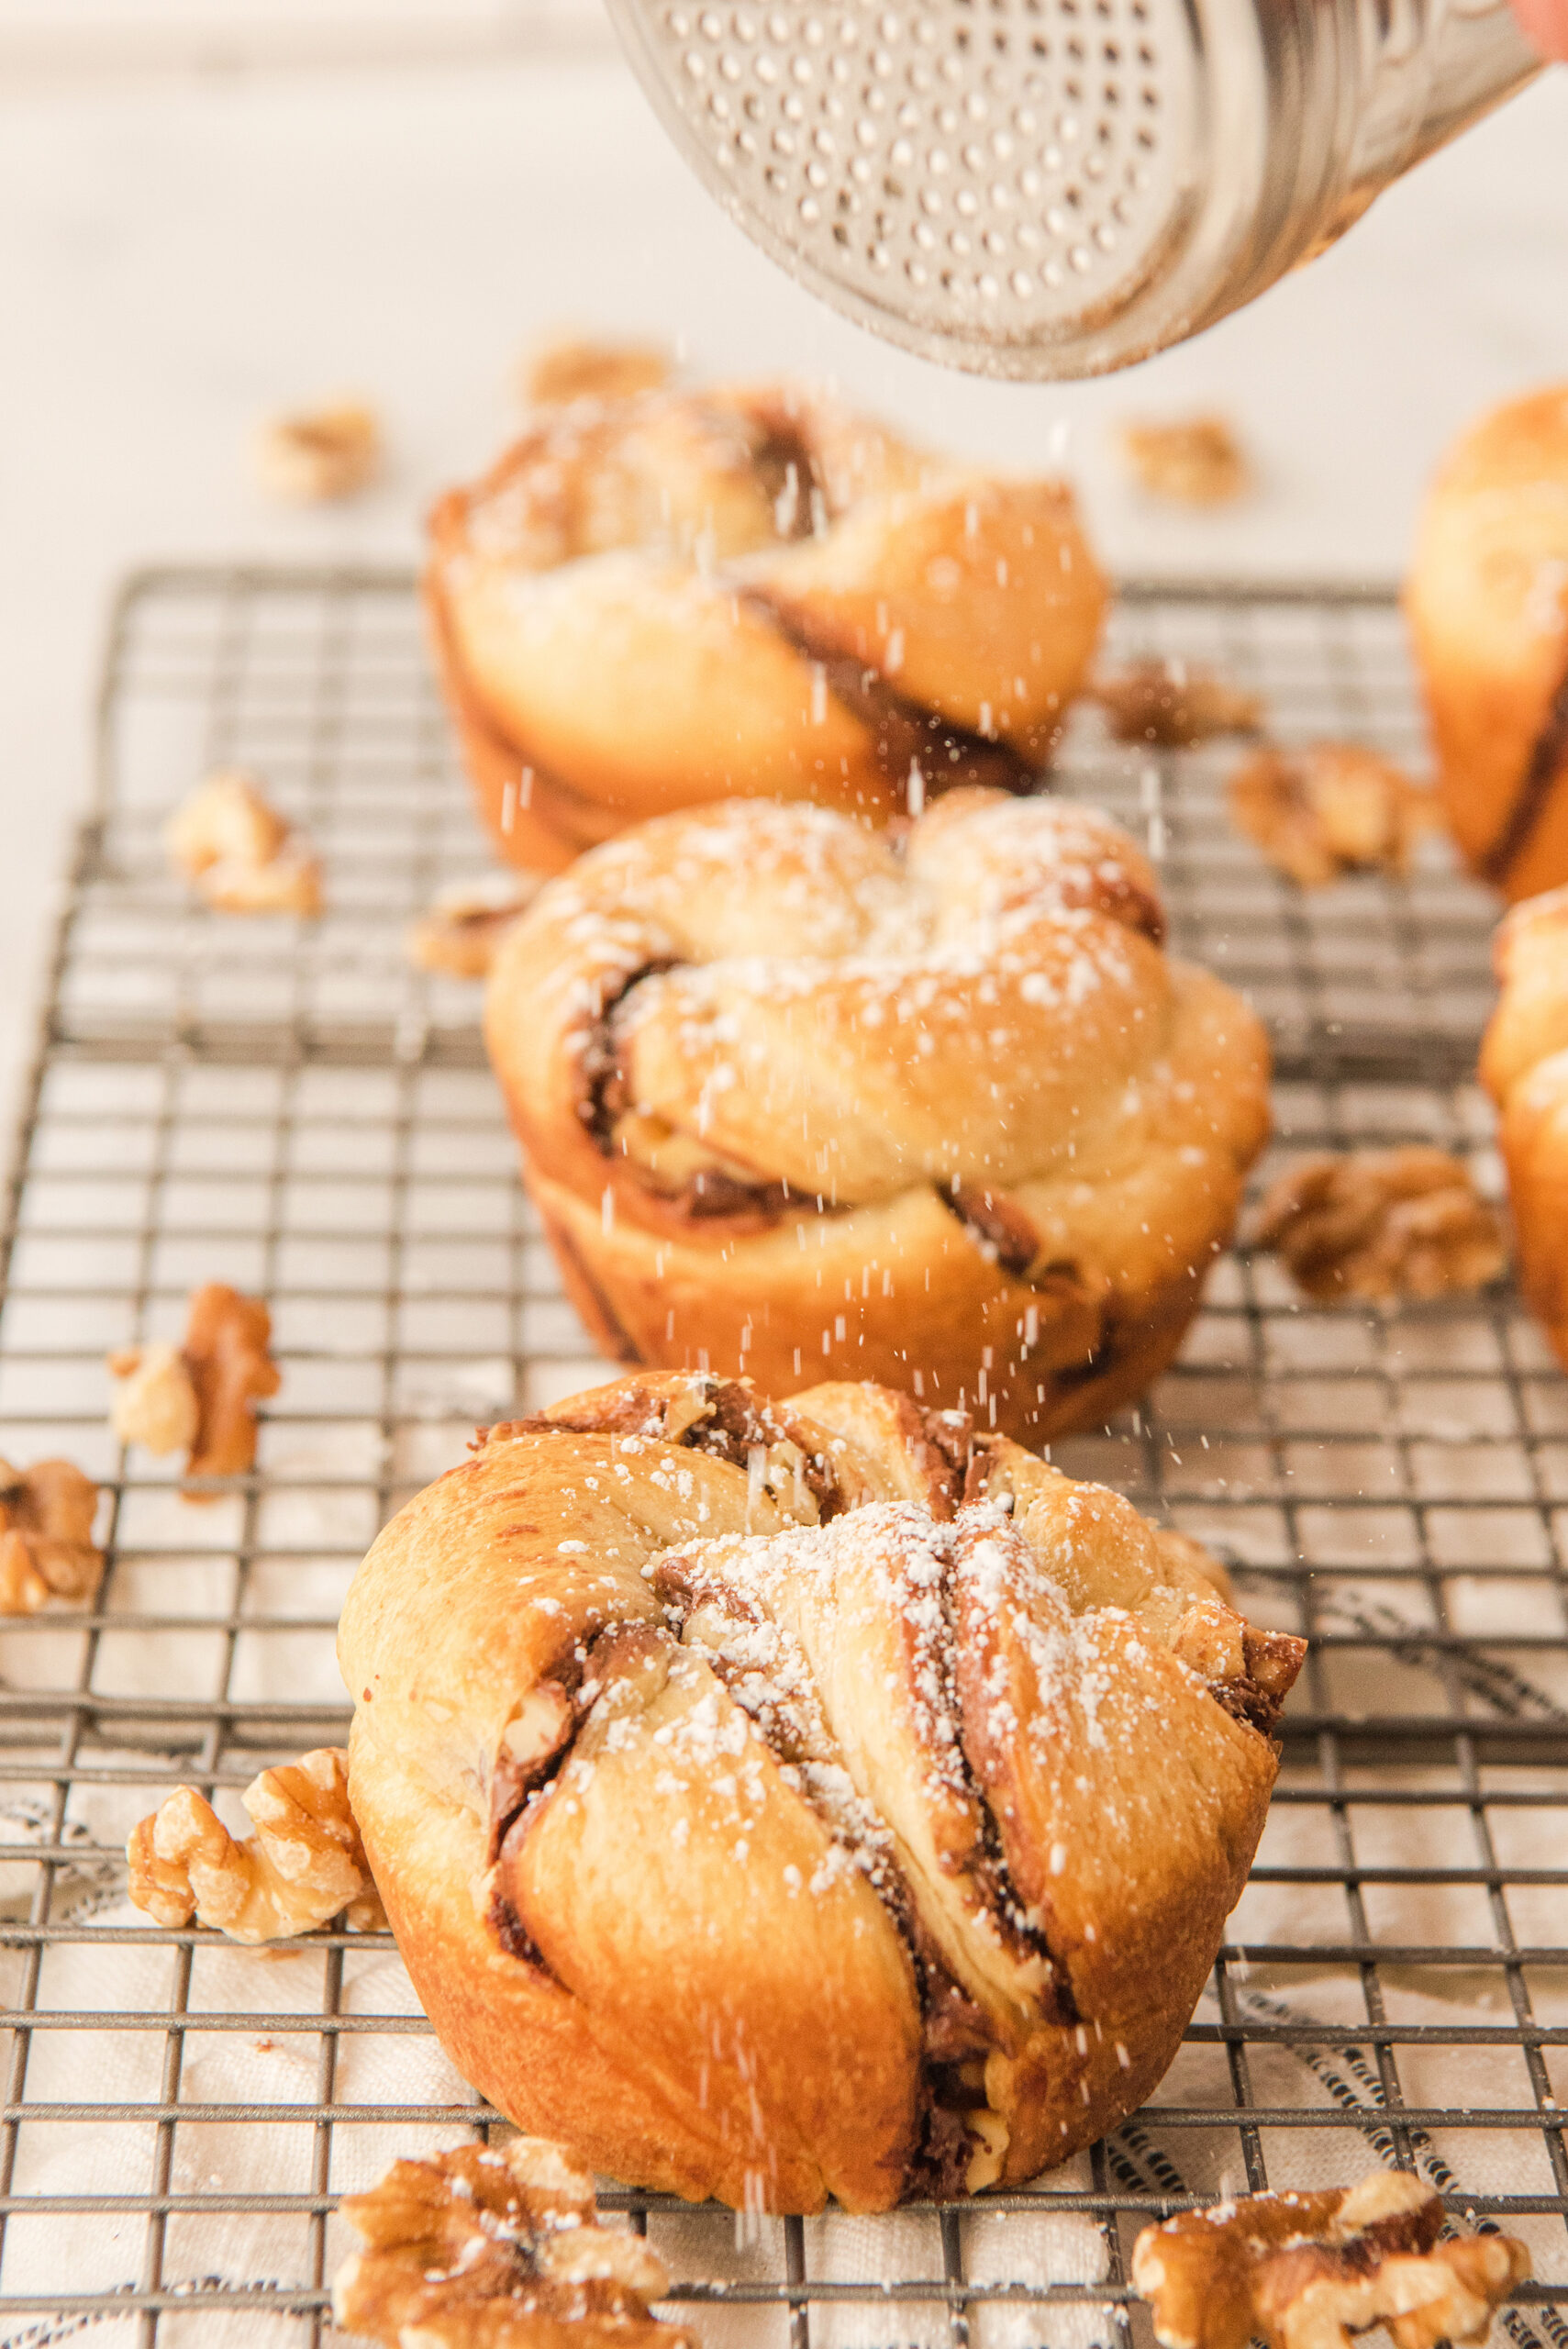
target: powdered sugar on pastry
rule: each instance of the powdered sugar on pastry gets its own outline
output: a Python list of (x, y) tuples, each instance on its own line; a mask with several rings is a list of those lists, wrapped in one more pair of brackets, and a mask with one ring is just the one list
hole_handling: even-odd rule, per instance
[(1266, 1131), (1266, 1051), (1258, 1023), (1229, 989), (1162, 952), (1163, 917), (1153, 873), (1130, 840), (1093, 809), (958, 791), (927, 812), (897, 843), (823, 809), (738, 803), (651, 824), (595, 852), (540, 894), (497, 960), (487, 1001), (487, 1040), (524, 1148), (525, 1170), (573, 1297), (609, 1352), (650, 1361), (706, 1360), (792, 1383), (811, 1364), (847, 1376), (874, 1371), (934, 1403), (995, 1408), (995, 1424), (1033, 1437), (1101, 1419), (1169, 1358), (1234, 1216), (1242, 1173)]
[(1078, 1485), (1017, 1447), (873, 1386), (829, 1384), (771, 1407), (733, 1382), (651, 1374), (492, 1432), (471, 1463), (423, 1494), (378, 1541), (344, 1609), (340, 1660), (358, 1701), (352, 1746), (356, 1819), (406, 1958), (436, 2026), (473, 2080), (524, 2126), (561, 2125), (578, 2152), (623, 2177), (743, 2199), (756, 2172), (773, 2208), (883, 2208), (904, 2196), (1023, 2179), (1099, 2132), (1152, 2086), (1192, 2012), (1260, 1829), (1275, 1756), (1266, 1731), (1300, 1662), (1301, 1643), (1255, 1632), (1226, 1606), (1199, 1551), (1167, 1540), (1106, 1488)]

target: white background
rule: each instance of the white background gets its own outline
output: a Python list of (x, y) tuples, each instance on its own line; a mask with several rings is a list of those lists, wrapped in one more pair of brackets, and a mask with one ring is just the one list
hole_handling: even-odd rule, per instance
[[(1452, 433), (1489, 401), (1568, 372), (1568, 74), (1558, 71), (1388, 195), (1338, 250), (1205, 338), (1129, 375), (1089, 385), (1030, 388), (974, 383), (906, 359), (821, 310), (751, 249), (687, 176), (584, 0), (552, 0), (542, 44), (517, 0), (334, 0), (263, 11), (232, 0), (0, 0), (0, 1118), (6, 1117), (30, 1031), (41, 947), (68, 819), (86, 790), (89, 695), (109, 589), (126, 565), (170, 553), (413, 555), (421, 511), (435, 488), (494, 453), (515, 415), (509, 384), (524, 346), (561, 324), (682, 340), (700, 367), (819, 370), (927, 435), (1005, 463), (1045, 467), (1064, 445), (1103, 553), (1118, 569), (1395, 577), (1425, 476)], [(395, 458), (385, 485), (351, 507), (303, 515), (268, 506), (248, 473), (245, 439), (259, 413), (338, 388), (361, 389), (384, 410)], [(1201, 403), (1232, 414), (1258, 458), (1263, 488), (1244, 508), (1207, 517), (1150, 508), (1118, 477), (1107, 424), (1122, 415), (1175, 413)]]

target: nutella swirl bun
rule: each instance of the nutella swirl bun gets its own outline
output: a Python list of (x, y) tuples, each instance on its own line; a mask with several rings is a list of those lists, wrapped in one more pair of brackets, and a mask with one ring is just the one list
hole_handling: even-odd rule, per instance
[(1479, 1074), (1499, 1111), (1497, 1140), (1508, 1183), (1519, 1289), (1563, 1366), (1568, 1368), (1568, 892), (1566, 885), (1518, 905), (1501, 921), (1494, 943), (1494, 960), (1501, 993), (1482, 1042)]
[(1219, 1570), (1195, 1544), (1155, 1531), (1121, 1497), (873, 1386), (822, 1386), (771, 1407), (747, 1386), (668, 1374), (622, 1381), (488, 1434), (472, 1460), (419, 1494), (381, 1534), (358, 1573), (340, 1620), (339, 1662), (356, 1701), (349, 1777), (357, 1826), (409, 1973), (443, 2043), (464, 2074), (520, 2127), (562, 2140), (583, 2163), (648, 2188), (782, 2211), (884, 2210), (904, 2199), (1022, 2182), (1104, 2132), (1153, 2088), (1190, 2019), (1257, 1844), (1277, 1763), (1269, 1731), (1304, 1653), (1301, 1641), (1254, 1631), (1225, 1604)]
[(1474, 873), (1514, 901), (1568, 881), (1568, 385), (1560, 384), (1495, 410), (1462, 438), (1440, 469), (1427, 499), (1404, 598), (1429, 710), (1444, 809), (1455, 839)]
[(1260, 1023), (1222, 983), (1162, 952), (1162, 914), (1151, 871), (1126, 835), (1091, 809), (969, 790), (943, 799), (896, 841), (824, 809), (740, 802), (658, 820), (593, 852), (543, 889), (504, 942), (489, 982), (488, 1046), (522, 1146), (525, 1174), (573, 1297), (605, 1351), (624, 1360), (751, 1375), (777, 1392), (804, 1375), (871, 1376), (1030, 1441), (1102, 1419), (1167, 1364), (1195, 1308), (1205, 1273), (1231, 1233), (1244, 1173), (1266, 1136), (1268, 1055)]
[(541, 870), (562, 870), (582, 848), (663, 810), (739, 795), (817, 799), (879, 819), (906, 806), (912, 766), (931, 796), (956, 781), (1021, 785), (1046, 762), (1096, 642), (1106, 594), (1065, 486), (1054, 481), (1007, 481), (925, 458), (892, 435), (800, 387), (762, 384), (577, 402), (545, 414), (480, 484), (446, 495), (432, 513), (427, 588), (437, 660), (484, 818), (504, 858)]

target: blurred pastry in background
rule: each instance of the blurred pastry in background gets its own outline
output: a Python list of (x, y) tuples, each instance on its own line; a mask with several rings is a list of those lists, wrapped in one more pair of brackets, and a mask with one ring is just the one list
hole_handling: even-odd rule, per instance
[(488, 973), (503, 933), (530, 901), (539, 885), (539, 877), (514, 870), (492, 874), (477, 880), (455, 884), (438, 894), (426, 912), (409, 929), (407, 944), (411, 962), (427, 972), (465, 978), (482, 978)]
[(1430, 722), (1442, 803), (1454, 837), (1473, 872), (1515, 901), (1568, 881), (1568, 384), (1559, 384), (1495, 410), (1463, 436), (1445, 459), (1427, 496), (1404, 597)]
[(1568, 886), (1521, 903), (1499, 925), (1493, 955), (1502, 993), (1483, 1041), (1478, 1074), (1500, 1113), (1498, 1142), (1507, 1177), (1514, 1223), (1518, 1284), (1526, 1303), (1540, 1320), (1558, 1360), (1568, 1369)]
[(1228, 795), (1231, 818), (1278, 870), (1305, 888), (1321, 886), (1351, 872), (1407, 873), (1415, 838), (1433, 821), (1433, 795), (1421, 791), (1397, 765), (1369, 749), (1351, 743), (1321, 742), (1289, 750), (1272, 744), (1247, 760), (1231, 776)]
[(277, 414), (265, 420), (255, 437), (255, 462), (261, 484), (276, 497), (297, 504), (331, 503), (356, 495), (378, 477), (384, 456), (381, 426), (373, 410), (361, 402), (346, 401), (308, 409)]
[(765, 384), (586, 398), (544, 412), (482, 482), (446, 495), (432, 513), (426, 587), (437, 662), (484, 820), (506, 862), (550, 872), (628, 825), (672, 809), (737, 796), (818, 800), (879, 822), (963, 782), (1027, 789), (1049, 759), (1097, 642), (1106, 592), (1065, 485), (1054, 480), (1008, 481), (931, 457), (804, 385)]
[(1222, 415), (1204, 414), (1183, 419), (1126, 421), (1120, 429), (1119, 446), (1137, 484), (1148, 494), (1188, 506), (1213, 506), (1235, 501), (1253, 487), (1253, 471), (1231, 425)]
[(239, 770), (212, 772), (183, 801), (165, 827), (165, 841), (172, 863), (214, 910), (241, 913), (289, 913), (312, 918), (322, 911), (321, 864), (306, 841), (272, 805), (256, 781)]
[(1262, 696), (1235, 687), (1209, 671), (1173, 656), (1138, 659), (1118, 668), (1098, 670), (1087, 691), (1101, 706), (1113, 740), (1162, 748), (1190, 748), (1220, 734), (1257, 732), (1266, 708)]
[(779, 1391), (806, 1376), (876, 1378), (1029, 1442), (1102, 1421), (1166, 1367), (1196, 1307), (1205, 1275), (1232, 1230), (1244, 1173), (1268, 1134), (1268, 1050), (1257, 1019), (1218, 978), (1163, 954), (1163, 914), (1151, 869), (1129, 839), (1097, 812), (1062, 802), (967, 790), (934, 805), (896, 842), (828, 809), (749, 801), (661, 818), (593, 852), (546, 888), (502, 941), (486, 998), (487, 1045), (523, 1150), (525, 1174), (570, 1295), (605, 1353), (628, 1361), (751, 1374)]

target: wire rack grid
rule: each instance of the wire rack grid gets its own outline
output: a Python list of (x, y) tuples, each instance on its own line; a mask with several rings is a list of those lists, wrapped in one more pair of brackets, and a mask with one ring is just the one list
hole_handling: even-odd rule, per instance
[[(100, 799), (80, 839), (0, 1259), (0, 1448), (13, 1460), (65, 1453), (104, 1483), (108, 1572), (90, 1612), (58, 1609), (0, 1626), (0, 1995), (9, 2043), (0, 2122), (0, 2343), (61, 2342), (85, 2324), (138, 2343), (317, 2343), (345, 2234), (334, 2206), (403, 2154), (501, 2127), (444, 2063), (386, 1937), (324, 1932), (281, 1954), (240, 1953), (206, 1931), (159, 1932), (125, 1902), (123, 1834), (178, 1779), (206, 1790), (239, 1829), (238, 1794), (260, 1766), (344, 1732), (332, 1631), (349, 1575), (381, 1521), (463, 1450), (473, 1422), (539, 1406), (598, 1375), (521, 1193), (476, 1034), (474, 989), (413, 971), (403, 932), (437, 885), (484, 865), (423, 659), (412, 585), (400, 573), (150, 572), (118, 604), (104, 676)], [(1271, 1261), (1227, 1257), (1177, 1365), (1140, 1410), (1055, 1451), (1063, 1466), (1105, 1477), (1229, 1558), (1254, 1619), (1312, 1635), (1261, 1859), (1178, 2062), (1145, 2111), (1063, 2172), (968, 2210), (746, 2223), (609, 2187), (604, 2199), (660, 2243), (710, 2349), (1089, 2349), (1142, 2326), (1125, 2283), (1131, 2237), (1150, 2215), (1235, 2188), (1351, 2178), (1375, 2154), (1420, 2170), (1462, 2225), (1507, 2226), (1530, 2242), (1538, 2277), (1503, 2321), (1520, 2349), (1568, 2349), (1568, 2185), (1558, 2103), (1568, 2071), (1568, 1389), (1507, 1288), (1390, 1313), (1306, 1308)], [(1408, 881), (1356, 880), (1306, 897), (1267, 871), (1223, 818), (1228, 745), (1158, 756), (1120, 748), (1085, 717), (1069, 738), (1059, 779), (1140, 829), (1162, 860), (1178, 944), (1228, 974), (1270, 1019), (1281, 1068), (1273, 1170), (1296, 1151), (1418, 1138), (1444, 1142), (1496, 1184), (1487, 1118), (1467, 1074), (1488, 998), (1489, 906), (1429, 842)], [(1123, 595), (1116, 646), (1207, 662), (1263, 693), (1283, 738), (1349, 734), (1414, 760), (1418, 738), (1396, 612), (1376, 595), (1163, 588)], [(178, 1333), (189, 1286), (216, 1276), (267, 1297), (284, 1375), (252, 1475), (202, 1508), (106, 1430), (106, 1350)], [(323, 851), (329, 904), (319, 923), (217, 918), (190, 905), (164, 867), (160, 826), (195, 775), (229, 761), (253, 768)]]

